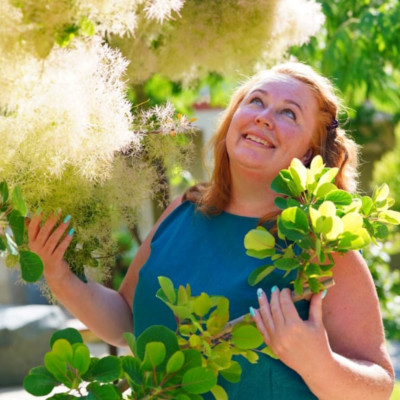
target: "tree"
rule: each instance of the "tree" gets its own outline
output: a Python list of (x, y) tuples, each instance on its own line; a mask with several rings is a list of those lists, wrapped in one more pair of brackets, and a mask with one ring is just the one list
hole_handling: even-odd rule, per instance
[[(288, 46), (302, 43), (318, 30), (324, 19), (320, 8), (314, 1), (301, 0), (303, 14), (298, 14), (298, 5), (286, 0), (275, 0), (254, 2), (241, 0), (222, 1), (174, 0), (73, 1), (67, 0), (6, 0), (0, 4), (0, 87), (2, 94), (0, 101), (0, 129), (2, 140), (0, 164), (0, 181), (6, 181), (11, 189), (20, 186), (28, 208), (33, 212), (40, 210), (46, 215), (60, 207), (63, 213), (71, 215), (76, 234), (67, 258), (75, 272), (82, 274), (84, 265), (113, 266), (115, 246), (111, 233), (121, 222), (131, 227), (135, 222), (138, 205), (157, 191), (157, 171), (182, 160), (183, 155), (178, 144), (186, 141), (183, 134), (192, 131), (191, 121), (175, 112), (169, 104), (143, 110), (127, 98), (127, 78), (132, 85), (144, 81), (157, 72), (186, 83), (211, 71), (250, 72), (258, 65), (280, 57)], [(7, 239), (4, 246), (11, 253), (12, 241)], [(308, 24), (311, 16), (316, 23)]]

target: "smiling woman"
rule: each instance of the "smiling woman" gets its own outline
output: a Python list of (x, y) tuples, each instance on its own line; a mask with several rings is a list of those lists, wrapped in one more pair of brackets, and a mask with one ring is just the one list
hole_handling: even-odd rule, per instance
[(138, 250), (118, 293), (92, 282), (85, 284), (72, 274), (62, 257), (71, 239), (63, 234), (68, 231), (69, 219), (56, 226), (57, 217), (51, 218), (42, 225), (39, 214), (33, 217), (29, 227), (30, 247), (44, 260), (46, 281), (58, 299), (96, 334), (105, 340), (120, 345), (124, 345), (123, 334), (134, 327), (136, 338), (150, 325), (165, 325), (174, 330), (177, 326), (166, 305), (154, 296), (159, 286), (158, 276), (172, 276), (176, 286), (189, 284), (194, 296), (204, 292), (229, 298), (230, 318), (234, 319), (251, 311), (266, 344), (280, 357), (278, 361), (262, 354), (257, 364), (241, 362), (241, 382), (233, 384), (221, 378), (219, 383), (231, 400), (249, 398), (290, 399), (295, 396), (297, 400), (317, 399), (387, 400), (393, 388), (393, 370), (386, 348), (378, 301), (368, 268), (358, 252), (349, 252), (340, 257), (334, 254), (333, 277), (336, 283), (323, 300), (322, 292), (308, 300), (293, 304), (289, 291), (295, 276), (278, 269), (261, 280), (258, 291), (249, 285), (248, 277), (252, 271), (265, 265), (266, 261), (246, 256), (243, 244), (244, 235), (263, 221), (270, 229), (279, 211), (274, 202), (276, 195), (269, 185), (279, 170), (287, 168), (295, 156), (307, 166), (312, 156), (321, 155), (326, 166), (338, 168), (335, 184), (341, 189), (356, 190), (357, 147), (337, 124), (339, 102), (329, 81), (305, 65), (291, 62), (258, 74), (245, 83), (234, 94), (214, 137), (215, 168), (210, 182), (192, 188), (183, 196), (172, 202)]

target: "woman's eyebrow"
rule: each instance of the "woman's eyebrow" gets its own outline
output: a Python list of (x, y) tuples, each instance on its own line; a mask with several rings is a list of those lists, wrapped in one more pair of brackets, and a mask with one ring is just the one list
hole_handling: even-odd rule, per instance
[[(286, 103), (295, 105), (303, 114), (302, 106), (301, 108), (300, 104), (293, 100), (289, 99), (284, 99), (285, 104)], [(250, 91), (250, 95), (254, 94), (256, 92), (260, 92), (263, 94), (267, 96), (269, 95), (268, 91), (267, 91), (263, 89), (257, 88), (259, 89), (254, 89), (251, 93)]]

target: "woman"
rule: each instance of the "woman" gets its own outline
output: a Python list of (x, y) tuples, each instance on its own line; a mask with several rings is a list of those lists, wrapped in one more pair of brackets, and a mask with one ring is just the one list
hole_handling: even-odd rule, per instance
[(336, 185), (347, 190), (355, 190), (356, 146), (337, 125), (338, 102), (330, 82), (303, 64), (287, 63), (256, 75), (236, 91), (223, 117), (214, 139), (215, 167), (210, 184), (194, 187), (169, 206), (143, 243), (134, 259), (118, 293), (93, 282), (83, 283), (71, 273), (63, 257), (73, 232), (63, 237), (70, 222), (68, 217), (57, 227), (57, 216), (51, 216), (41, 227), (41, 216), (34, 216), (29, 227), (30, 248), (42, 257), (45, 265), (45, 277), (52, 291), (62, 304), (104, 340), (119, 346), (125, 345), (121, 333), (132, 330), (133, 319), (136, 335), (152, 324), (164, 324), (173, 328), (173, 317), (164, 304), (153, 296), (158, 288), (157, 276), (163, 275), (171, 278), (176, 286), (190, 284), (193, 294), (207, 293), (226, 296), (230, 302), (231, 318), (247, 313), (249, 308), (266, 343), (278, 355), (280, 360), (263, 357), (254, 365), (244, 361), (241, 382), (234, 384), (222, 383), (231, 399), (263, 398), (268, 399), (389, 399), (393, 386), (393, 371), (386, 349), (377, 296), (367, 266), (358, 252), (350, 252), (343, 256), (336, 256), (333, 274), (336, 283), (323, 300), (323, 294), (314, 295), (310, 302), (292, 303), (289, 287), (292, 276), (284, 277), (282, 270), (270, 275), (261, 282), (257, 291), (246, 283), (250, 272), (266, 262), (245, 256), (242, 237), (263, 218), (269, 220), (278, 213), (270, 186), (272, 179), (297, 156), (306, 166), (314, 155), (321, 154), (328, 167), (339, 167)]

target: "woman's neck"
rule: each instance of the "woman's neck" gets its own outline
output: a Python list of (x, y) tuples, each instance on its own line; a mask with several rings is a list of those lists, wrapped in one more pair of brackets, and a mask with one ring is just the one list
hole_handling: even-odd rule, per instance
[(278, 208), (274, 205), (274, 200), (277, 194), (270, 189), (270, 182), (260, 182), (259, 180), (243, 179), (238, 182), (238, 179), (232, 179), (231, 193), (231, 197), (225, 211), (239, 215), (253, 217), (261, 217), (269, 213), (278, 212)]

